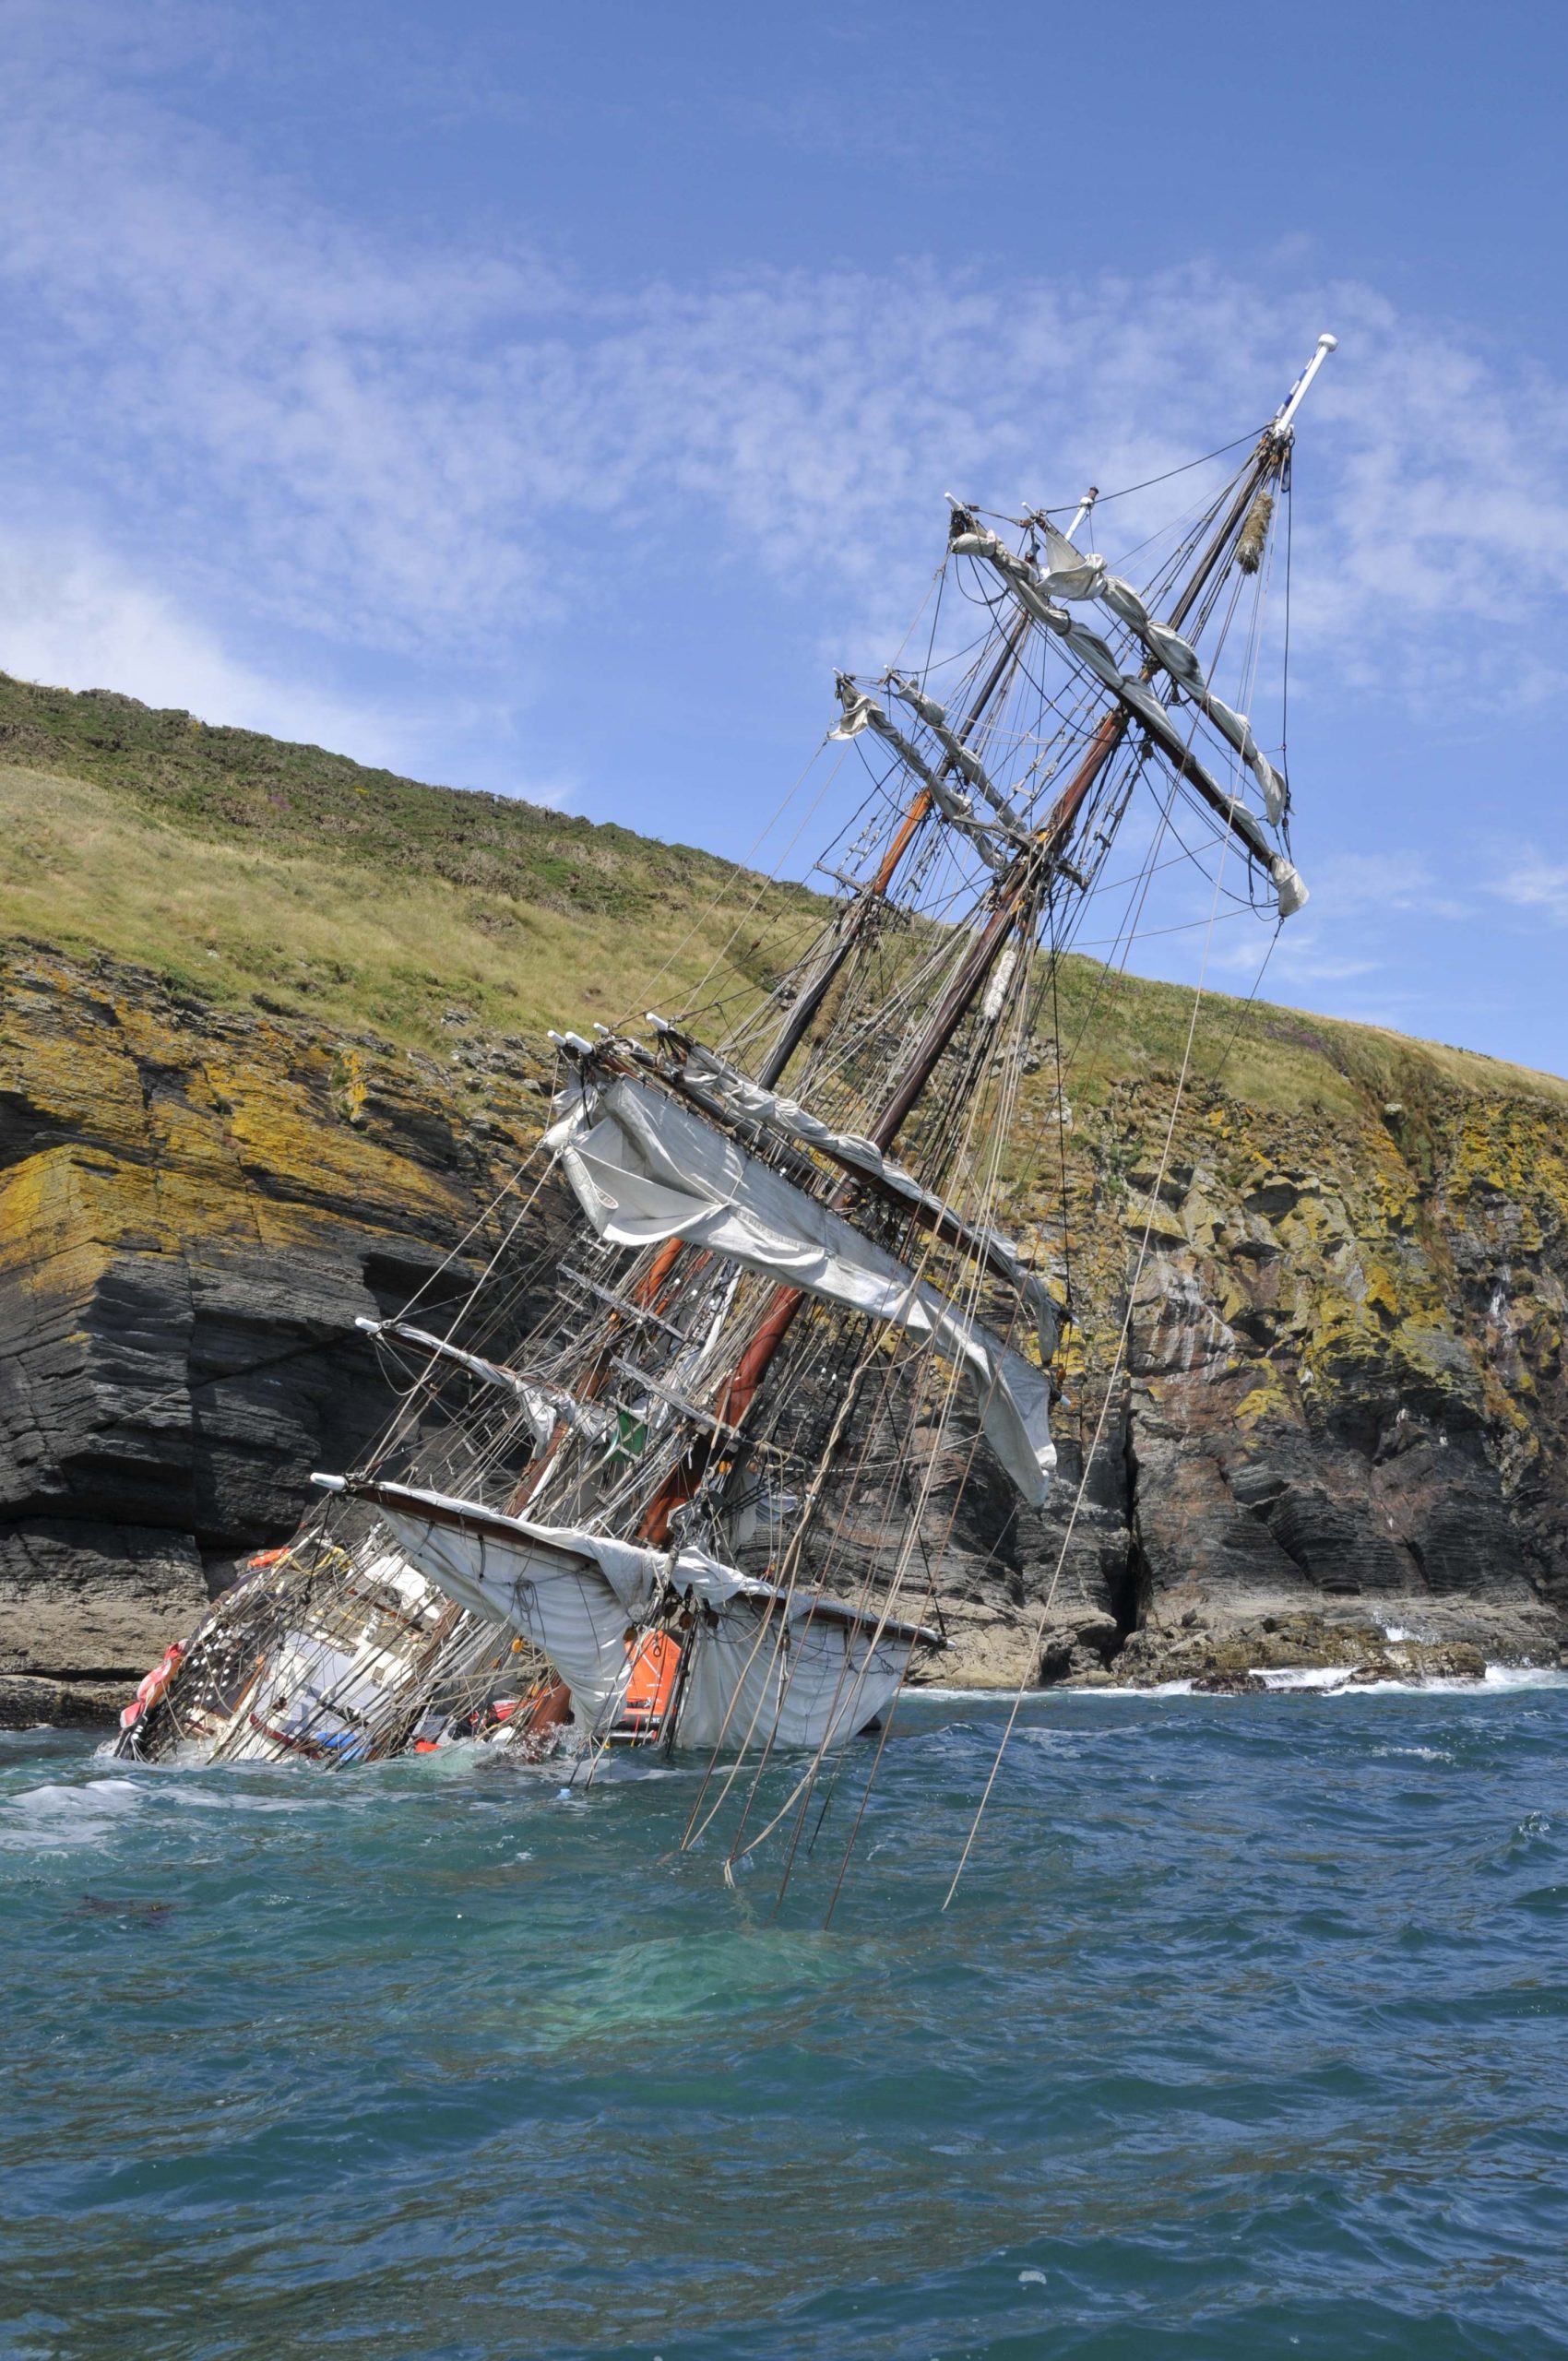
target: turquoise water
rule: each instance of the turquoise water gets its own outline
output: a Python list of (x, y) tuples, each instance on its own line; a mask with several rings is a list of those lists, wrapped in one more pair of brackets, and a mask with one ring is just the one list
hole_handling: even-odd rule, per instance
[(0, 1740), (0, 1886), (5, 1927), (3, 2351), (13, 2356), (634, 2356), (649, 2361), (884, 2361), (884, 2356), (1417, 2357), (1568, 2353), (1568, 1689), (1494, 1691), (1228, 1699), (1063, 1696), (1031, 1704), (958, 1901), (938, 1906), (1003, 1712), (976, 1699), (914, 1700), (888, 1743), (856, 1871), (829, 1932), (819, 1922), (833, 1817), (777, 1922), (766, 1869), (727, 1892), (711, 1855), (671, 1858), (695, 1782), (623, 1762), (586, 1797), (562, 1801), (558, 1778), (454, 1754), (348, 1774), (130, 1771), (47, 1732)]

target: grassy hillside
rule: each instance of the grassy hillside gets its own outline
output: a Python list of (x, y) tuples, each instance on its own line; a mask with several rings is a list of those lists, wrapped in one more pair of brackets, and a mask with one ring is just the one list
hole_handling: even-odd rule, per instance
[(453, 1003), (481, 1026), (511, 1032), (642, 1010), (655, 991), (671, 1004), (750, 996), (790, 958), (819, 920), (823, 904), (800, 887), (772, 885), (707, 854), (501, 797), (435, 788), (247, 730), (208, 728), (181, 711), (155, 711), (120, 694), (40, 689), (0, 675), (0, 813), (8, 855), (0, 886), (0, 929), (136, 960), (204, 996), (377, 1029), (410, 1045), (428, 1045)]
[[(0, 880), (0, 931), (135, 961), (204, 997), (376, 1032), (416, 1049), (436, 1045), (454, 1011), (484, 1030), (517, 1034), (644, 1010), (742, 1004), (791, 958), (824, 916), (825, 902), (800, 886), (771, 884), (710, 855), (508, 799), (422, 785), (326, 752), (148, 707), (116, 694), (42, 689), (0, 675), (0, 818), (8, 855)], [(1344, 1109), (1420, 1096), (1433, 1084), (1568, 1101), (1568, 1086), (1461, 1050), (1214, 994), (1206, 1003), (1194, 1050), (1199, 1074), (1220, 1068), (1228, 1092), (1260, 1108)], [(1084, 1034), (1095, 1046), (1074, 1077), (1075, 1100), (1092, 1104), (1121, 1081), (1178, 1064), (1191, 1011), (1191, 993), (1072, 961), (1063, 981), (1063, 1038)]]

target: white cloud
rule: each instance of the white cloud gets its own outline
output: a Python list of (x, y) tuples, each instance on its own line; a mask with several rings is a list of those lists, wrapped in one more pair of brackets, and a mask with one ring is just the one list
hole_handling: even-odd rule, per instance
[(0, 662), (14, 677), (77, 689), (135, 686), (147, 704), (187, 709), (199, 718), (337, 746), (350, 744), (360, 758), (372, 763), (391, 761), (398, 733), (374, 712), (294, 682), (280, 682), (232, 658), (215, 635), (139, 579), (112, 553), (84, 539), (38, 538), (9, 531), (0, 533)]
[[(1297, 645), (1322, 668), (1464, 703), (1548, 685), (1559, 669), (1543, 629), (1532, 647), (1501, 614), (1504, 552), (1511, 610), (1568, 594), (1568, 434), (1562, 388), (1465, 351), (1363, 288), (1302, 286), (1280, 295), (1202, 269), (1144, 281), (994, 284), (921, 267), (588, 294), (518, 254), (398, 246), (358, 233), (138, 95), (133, 75), (88, 89), (59, 51), (42, 58), (35, 49), (0, 172), (1, 283), (10, 290), (12, 432), (34, 475), (73, 480), (134, 542), (149, 575), (288, 624), (375, 647), (498, 647), (564, 603), (580, 610), (653, 539), (808, 583), (834, 633), (853, 631), (868, 659), (897, 634), (938, 552), (945, 488), (1006, 506), (1159, 475), (1224, 432), (1260, 424), (1325, 322), (1342, 336), (1304, 422), (1308, 493), (1297, 536)], [(1190, 476), (1099, 514), (1096, 537), (1113, 553), (1166, 516), (1204, 480)]]
[(1516, 907), (1541, 911), (1556, 924), (1568, 924), (1568, 865), (1535, 860), (1515, 867), (1496, 884), (1492, 891)]
[(1466, 903), (1441, 890), (1429, 861), (1415, 854), (1341, 852), (1314, 864), (1313, 888), (1340, 919), (1416, 912), (1423, 919), (1462, 919), (1471, 914)]
[(516, 730), (515, 717), (491, 704), (448, 700), (439, 717), (385, 701), (358, 700), (314, 688), (296, 672), (285, 677), (235, 659), (214, 631), (153, 588), (115, 555), (84, 535), (0, 528), (0, 667), (21, 680), (80, 690), (107, 687), (133, 693), (148, 705), (184, 709), (209, 722), (251, 729), (349, 753), (360, 762), (427, 777), (433, 742), (472, 746), (474, 758), (460, 783), (481, 785), (553, 806), (568, 801), (579, 783), (566, 778), (540, 778), (506, 759)]

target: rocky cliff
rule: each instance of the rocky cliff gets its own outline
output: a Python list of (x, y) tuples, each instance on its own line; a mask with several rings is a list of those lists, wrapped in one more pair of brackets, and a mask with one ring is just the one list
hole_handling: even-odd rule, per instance
[(194, 1003), (146, 971), (12, 944), (0, 966), (0, 1695), (12, 1714), (92, 1714), (190, 1624), (244, 1554), (285, 1534), (300, 1512), (312, 1467), (350, 1464), (390, 1408), (384, 1380), (354, 1319), (394, 1310), (422, 1289), (427, 1309), (471, 1280), (492, 1242), (487, 1209), (537, 1131), (543, 1104), (533, 1059), (522, 1042), (465, 1039), (445, 1064), (390, 1044)]
[[(347, 1465), (387, 1414), (383, 1378), (353, 1320), (457, 1287), (489, 1247), (486, 1210), (537, 1133), (543, 1109), (542, 1013), (586, 1023), (602, 978), (673, 940), (682, 947), (671, 997), (753, 990), (813, 915), (804, 896), (748, 882), (754, 932), (711, 916), (720, 864), (626, 836), (357, 772), (339, 759), (130, 706), (0, 683), (0, 744), (26, 760), (0, 772), (14, 874), (0, 912), (0, 1718), (101, 1714), (251, 1551), (291, 1529), (313, 1466)], [(934, 1496), (953, 1679), (1229, 1679), (1261, 1663), (1467, 1668), (1494, 1659), (1554, 1661), (1568, 1623), (1568, 1086), (1457, 1052), (1278, 1010), (1212, 1003), (1167, 1164), (1158, 1163), (1189, 1002), (1169, 988), (1123, 980), (1064, 1094), (1045, 1040), (1029, 1086), (1051, 1146), (1015, 1171), (1015, 1228), (1073, 1240), (1059, 1486), (1047, 1514), (1019, 1517), (1002, 1484)], [(387, 868), (399, 838), (380, 801), (407, 791), (413, 851)], [(1099, 978), (1084, 967), (1063, 979), (1063, 1037)]]
[[(1061, 1522), (1087, 1438), (1104, 1409), (1105, 1437), (1047, 1618), (1045, 1676), (1229, 1679), (1255, 1666), (1360, 1665), (1365, 1671), (1479, 1670), (1482, 1660), (1554, 1662), (1568, 1628), (1568, 1090), (1546, 1080), (1384, 1036), (1263, 1011), (1258, 1025), (1336, 1086), (1289, 1105), (1201, 1080), (1189, 1090), (1163, 1178), (1158, 1165), (1171, 1078), (1123, 1078), (1075, 1126), (1067, 1182), (1085, 1251), (1075, 1290), (1085, 1321), (1060, 1421), (1063, 1465), (1057, 1513), (1019, 1587), (1044, 1597), (1061, 1554)], [(1094, 1370), (1108, 1366), (1140, 1250), (1123, 1377), (1107, 1405)]]

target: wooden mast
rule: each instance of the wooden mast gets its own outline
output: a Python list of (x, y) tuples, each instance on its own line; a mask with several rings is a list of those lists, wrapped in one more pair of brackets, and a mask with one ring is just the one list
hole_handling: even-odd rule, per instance
[[(900, 863), (932, 806), (932, 791), (922, 786), (912, 798), (873, 877), (862, 885), (840, 921), (838, 934), (820, 972), (798, 998), (756, 1077), (764, 1087), (772, 1088), (781, 1078), (864, 929), (871, 911), (885, 896)], [(1028, 616), (1020, 614), (956, 736), (966, 746), (1015, 664), (1028, 632)], [(946, 777), (957, 767), (951, 753), (944, 760), (937, 776)]]
[[(1063, 856), (1090, 790), (1126, 734), (1132, 717), (1121, 706), (1102, 717), (1080, 765), (1031, 847), (1020, 851), (996, 888), (995, 908), (936, 1011), (912, 1059), (867, 1134), (885, 1153), (922, 1095), (943, 1054), (987, 981), (1029, 889), (1051, 861)], [(807, 1295), (785, 1284), (774, 1289), (715, 1408), (714, 1417), (731, 1429), (742, 1423)], [(1279, 460), (1282, 447), (1277, 426), (1270, 426), (1261, 440), (1252, 464), (1171, 612), (1171, 628), (1178, 628), (1229, 551), (1257, 492)], [(712, 1453), (700, 1443), (654, 1496), (640, 1528), (642, 1537), (657, 1543), (667, 1537), (671, 1516), (694, 1494)], [(1026, 611), (981, 694), (987, 696), (1019, 647), (1028, 619)], [(899, 836), (906, 840), (930, 803), (923, 791), (913, 801)], [(852, 1198), (855, 1183), (847, 1180), (828, 1201), (839, 1208)], [(820, 993), (789, 1043), (791, 1053), (820, 1001)], [(850, 946), (848, 939), (836, 955), (834, 973)], [(777, 1079), (777, 1049), (766, 1073)], [(1141, 677), (1152, 680), (1155, 666), (1149, 659)]]

